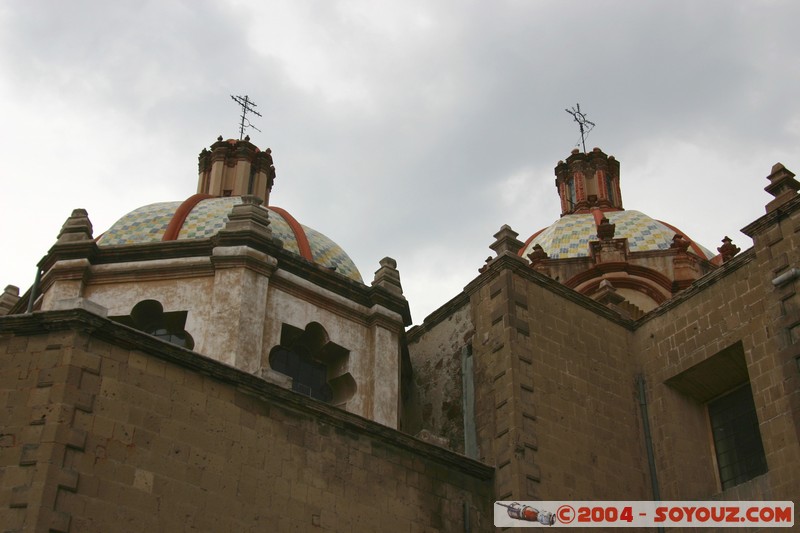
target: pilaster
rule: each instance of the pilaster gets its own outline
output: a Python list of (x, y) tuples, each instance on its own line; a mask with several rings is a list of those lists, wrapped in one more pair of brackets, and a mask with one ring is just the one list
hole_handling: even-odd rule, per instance
[(264, 329), (270, 276), (277, 266), (277, 259), (246, 246), (218, 246), (213, 249), (211, 260), (215, 270), (211, 310), (211, 318), (209, 327), (213, 331), (208, 336), (206, 352), (211, 357), (245, 371), (255, 373), (260, 369), (261, 361)]
[(15, 466), (7, 465), (4, 478), (10, 483), (10, 501), (0, 515), (4, 531), (26, 531), (67, 533), (73, 531), (71, 497), (79, 489), (80, 477), (76, 466), (87, 445), (87, 433), (83, 422), (87, 414), (93, 413), (95, 400), (100, 388), (100, 357), (85, 350), (86, 339), (72, 331), (30, 339), (22, 352), (9, 351), (8, 358), (26, 357), (25, 372), (19, 375), (20, 383), (28, 383), (27, 396), (16, 394), (12, 397), (27, 400), (4, 418), (3, 435), (11, 440), (19, 454)]
[(536, 415), (533, 397), (533, 375), (527, 295), (524, 289), (524, 282), (509, 269), (502, 269), (486, 284), (470, 297), (477, 331), (482, 333), (473, 346), (475, 381), (476, 424), (480, 460), (496, 466), (495, 488), (497, 499), (535, 499), (539, 493), (540, 472), (535, 455), (538, 445), (536, 435)]

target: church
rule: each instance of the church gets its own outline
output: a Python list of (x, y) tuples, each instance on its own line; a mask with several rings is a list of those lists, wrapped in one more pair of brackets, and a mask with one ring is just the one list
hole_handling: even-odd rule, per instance
[(174, 531), (492, 532), (495, 500), (790, 500), (800, 492), (800, 239), (800, 182), (778, 162), (761, 185), (773, 198), (765, 207), (765, 214), (742, 230), (754, 244), (740, 247), (725, 237), (713, 252), (672, 224), (623, 207), (621, 163), (601, 150), (573, 151), (555, 166), (554, 202), (560, 202), (562, 216), (547, 228), (524, 228), (523, 236), (504, 224), (487, 244), (493, 253), (461, 291), (413, 328), (396, 260), (377, 251), (374, 274), (366, 275), (331, 237), (302, 223), (269, 199), (276, 175), (271, 152), (243, 139), (219, 139), (199, 154), (197, 191), (183, 199), (143, 205), (97, 233), (85, 209), (73, 209), (41, 263), (34, 284), (24, 293), (9, 285), (0, 297), (0, 521), (4, 531), (108, 532)]

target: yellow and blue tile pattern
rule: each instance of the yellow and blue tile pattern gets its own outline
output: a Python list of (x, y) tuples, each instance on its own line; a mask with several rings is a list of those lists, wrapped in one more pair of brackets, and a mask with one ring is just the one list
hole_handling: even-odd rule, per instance
[[(566, 215), (547, 228), (534, 238), (523, 253), (523, 257), (530, 253), (535, 244), (540, 244), (550, 258), (559, 259), (589, 256), (589, 242), (597, 239), (595, 219), (591, 213)], [(630, 251), (634, 252), (669, 249), (676, 231), (662, 223), (638, 211), (626, 210), (604, 213), (610, 222), (616, 225), (614, 238), (627, 238)], [(700, 246), (707, 259), (715, 257), (710, 251)]]
[[(141, 207), (129, 213), (116, 222), (97, 242), (101, 246), (140, 244), (161, 241), (169, 224), (182, 202), (164, 202)], [(224, 228), (229, 219), (228, 215), (234, 206), (241, 203), (241, 197), (222, 197), (202, 200), (190, 211), (179, 231), (177, 240), (201, 239), (211, 237)], [(356, 281), (363, 283), (360, 273), (353, 262), (340, 246), (323, 234), (304, 225), (300, 225), (307, 238), (314, 262)], [(301, 254), (294, 231), (290, 225), (277, 211), (269, 210), (270, 226), (274, 236), (282, 240), (284, 249), (297, 255)]]
[(224, 197), (220, 198), (211, 198), (200, 201), (191, 211), (187, 216), (179, 232), (177, 240), (209, 238), (219, 232), (228, 222), (228, 216), (233, 206), (241, 203), (241, 197)]
[(119, 219), (116, 223), (99, 238), (98, 245), (104, 246), (134, 244), (161, 241), (168, 225), (173, 216), (176, 209), (180, 206), (182, 202), (165, 202), (152, 204), (138, 208)]
[(310, 246), (313, 258), (315, 262), (333, 269), (337, 272), (358, 281), (361, 281), (361, 277), (352, 261), (340, 246), (324, 235), (311, 228), (303, 226), (305, 232)]

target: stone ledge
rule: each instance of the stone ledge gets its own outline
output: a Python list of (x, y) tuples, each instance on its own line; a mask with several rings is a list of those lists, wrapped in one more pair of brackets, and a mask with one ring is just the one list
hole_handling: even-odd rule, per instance
[(468, 304), (471, 296), (478, 292), (480, 288), (496, 279), (500, 271), (507, 268), (531, 282), (555, 293), (564, 298), (584, 307), (609, 320), (629, 329), (633, 330), (633, 322), (605, 306), (542, 274), (529, 267), (527, 263), (509, 255), (502, 255), (492, 260), (484, 271), (475, 278), (457, 295), (426, 317), (423, 323), (412, 328), (407, 332), (409, 344), (415, 342), (419, 337), (450, 316), (452, 312)]
[(635, 321), (621, 316), (607, 307), (526, 266), (503, 257), (496, 258), (486, 270), (467, 285), (464, 290), (425, 318), (423, 324), (411, 328), (407, 333), (409, 343), (413, 343), (422, 335), (447, 318), (455, 310), (468, 303), (470, 295), (478, 291), (480, 287), (494, 280), (502, 268), (508, 268), (532, 282), (547, 289), (624, 327), (633, 332), (650, 319), (657, 317), (695, 295), (756, 258), (754, 248), (749, 248), (719, 268), (701, 277), (684, 290)]
[(741, 229), (741, 232), (752, 238), (757, 234), (761, 233), (769, 227), (776, 224), (778, 222), (800, 208), (800, 194), (794, 198), (771, 211)]

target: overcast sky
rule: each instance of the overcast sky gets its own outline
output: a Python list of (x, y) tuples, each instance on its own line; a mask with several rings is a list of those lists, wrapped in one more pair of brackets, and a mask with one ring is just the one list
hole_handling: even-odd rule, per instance
[(557, 219), (560, 213), (552, 168), (576, 146), (579, 130), (564, 109), (577, 103), (597, 126), (586, 141), (620, 160), (624, 205), (673, 224), (713, 251), (726, 234), (744, 249), (753, 243), (738, 230), (761, 215), (770, 196), (763, 191), (771, 166), (778, 160), (794, 171), (800, 170), (800, 45), (796, 28), (800, 7), (797, 1), (453, 1), (171, 1), (30, 1), (0, 2), (0, 251), (0, 285), (17, 284), (23, 293), (32, 282), (36, 267), (74, 207), (87, 208), (97, 236), (131, 209), (155, 202), (185, 199), (196, 191), (197, 154), (219, 136), (237, 137), (238, 109), (229, 94), (250, 95), (262, 116), (250, 134), (255, 145), (272, 148), (277, 174), (270, 203), (288, 209), (299, 221), (328, 235), (349, 253), (369, 284), (382, 256), (395, 257), (415, 324), (452, 297), (476, 276), (501, 225), (509, 224), (523, 239)]

